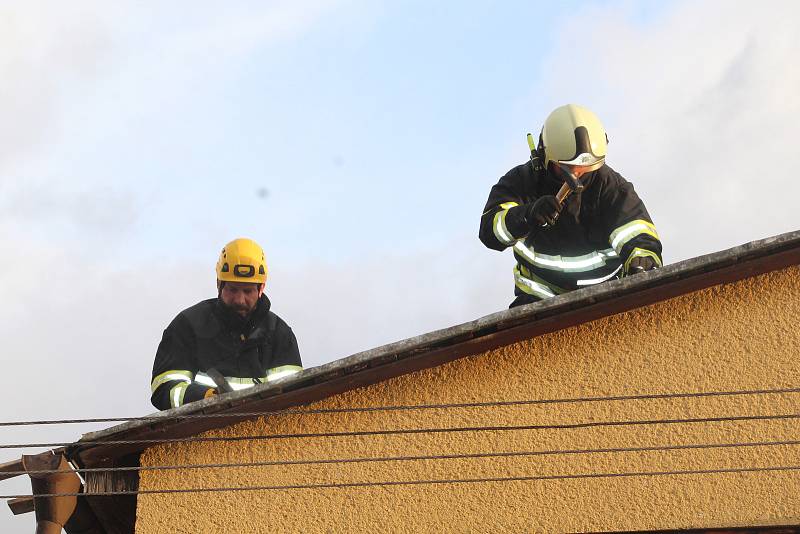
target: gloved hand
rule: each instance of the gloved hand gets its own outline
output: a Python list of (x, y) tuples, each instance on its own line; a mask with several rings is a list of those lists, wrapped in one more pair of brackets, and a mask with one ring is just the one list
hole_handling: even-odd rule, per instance
[(551, 226), (555, 224), (562, 208), (554, 196), (549, 195), (541, 197), (529, 205), (525, 215), (525, 219), (531, 229)]
[(656, 268), (657, 264), (653, 258), (648, 256), (640, 256), (632, 259), (629, 264), (626, 273), (628, 275), (636, 274), (642, 272), (648, 271)]
[(212, 389), (208, 389), (204, 395), (204, 399), (210, 398), (211, 397), (217, 394), (217, 393), (216, 389), (210, 388)]

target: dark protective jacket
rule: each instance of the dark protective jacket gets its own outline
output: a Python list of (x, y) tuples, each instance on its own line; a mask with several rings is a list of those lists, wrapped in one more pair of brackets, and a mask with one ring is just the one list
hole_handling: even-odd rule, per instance
[(514, 269), (516, 304), (535, 301), (614, 278), (622, 274), (633, 257), (651, 256), (658, 266), (662, 265), (660, 239), (650, 216), (631, 184), (607, 165), (582, 177), (583, 193), (569, 196), (555, 225), (547, 228), (536, 227), (531, 229), (525, 218), (527, 207), (541, 196), (556, 194), (563, 182), (541, 168), (534, 168), (531, 161), (512, 169), (492, 188), (481, 219), (479, 237), (487, 247), (501, 251), (512, 246), (517, 263)]
[(151, 401), (158, 409), (169, 409), (204, 398), (208, 391), (217, 385), (205, 372), (212, 367), (224, 376), (232, 389), (241, 389), (292, 374), (302, 369), (297, 341), (290, 327), (270, 310), (270, 300), (262, 294), (253, 313), (246, 319), (233, 312), (217, 298), (205, 300), (181, 312), (166, 329), (157, 350), (151, 381)]

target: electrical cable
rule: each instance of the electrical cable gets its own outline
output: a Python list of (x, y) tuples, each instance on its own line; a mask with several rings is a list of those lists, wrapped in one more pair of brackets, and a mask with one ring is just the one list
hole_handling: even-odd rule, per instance
[(106, 422), (149, 421), (153, 422), (192, 419), (258, 417), (264, 416), (325, 414), (346, 413), (443, 409), (474, 408), (551, 404), (667, 399), (729, 396), (786, 394), (800, 393), (800, 388), (783, 388), (775, 389), (674, 393), (570, 398), (477, 402), (471, 403), (455, 403), (377, 406), (344, 408), (294, 409), (248, 412), (238, 412), (162, 415), (132, 417), (47, 420), (15, 421), (0, 422), (0, 427), (91, 423)]
[[(251, 462), (143, 466), (87, 468), (77, 468), (70, 471), (83, 474), (94, 473), (208, 469), (241, 468), (279, 466), (337, 464), (407, 461), (524, 457), (559, 455), (610, 454), (638, 452), (653, 452), (683, 450), (792, 446), (800, 445), (800, 441), (793, 440), (789, 441), (771, 441), (672, 445), (587, 449), (562, 449), (531, 451), (513, 451), (428, 455), (316, 459), (304, 460), (282, 460)], [(70, 472), (56, 469), (45, 470), (13, 471), (0, 472), (3, 476), (34, 475), (43, 475)]]
[(719, 474), (733, 474), (759, 472), (794, 471), (800, 470), (800, 465), (785, 466), (753, 467), (670, 471), (606, 473), (587, 473), (556, 475), (538, 475), (514, 477), (497, 477), (458, 479), (443, 479), (340, 483), (331, 483), (261, 486), (245, 486), (198, 488), (186, 488), (77, 493), (60, 493), (0, 495), (0, 499), (17, 499), (67, 497), (88, 497), (160, 494), (183, 494), (188, 493), (291, 490), (314, 489), (332, 489), (383, 486), (395, 486), (437, 484), (490, 483), (525, 481), (546, 481), (576, 479), (642, 477)]
[(150, 445), (169, 443), (253, 441), (280, 439), (315, 438), (416, 434), (434, 434), (459, 432), (546, 430), (555, 430), (600, 427), (681, 424), (742, 421), (771, 420), (792, 420), (800, 418), (800, 414), (779, 414), (777, 415), (761, 415), (671, 419), (616, 421), (594, 421), (578, 423), (525, 425), (474, 426), (468, 427), (424, 428), (332, 432), (273, 434), (242, 436), (195, 436), (180, 438), (164, 438), (117, 440), (14, 444), (0, 444), (0, 449), (14, 449), (73, 446)]

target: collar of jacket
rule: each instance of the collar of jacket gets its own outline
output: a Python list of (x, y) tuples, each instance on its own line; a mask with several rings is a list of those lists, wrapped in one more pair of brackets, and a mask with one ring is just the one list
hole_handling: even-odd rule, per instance
[(217, 299), (215, 310), (222, 323), (234, 332), (239, 332), (243, 333), (248, 332), (265, 319), (271, 307), (271, 303), (265, 294), (262, 294), (257, 303), (254, 311), (248, 316), (243, 318), (223, 303), (219, 296)]

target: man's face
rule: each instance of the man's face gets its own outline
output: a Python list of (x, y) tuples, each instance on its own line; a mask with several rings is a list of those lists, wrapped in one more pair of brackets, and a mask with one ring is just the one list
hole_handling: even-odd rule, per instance
[(238, 314), (243, 317), (247, 317), (255, 308), (264, 286), (263, 284), (236, 282), (225, 282), (220, 293), (220, 297), (225, 305)]

